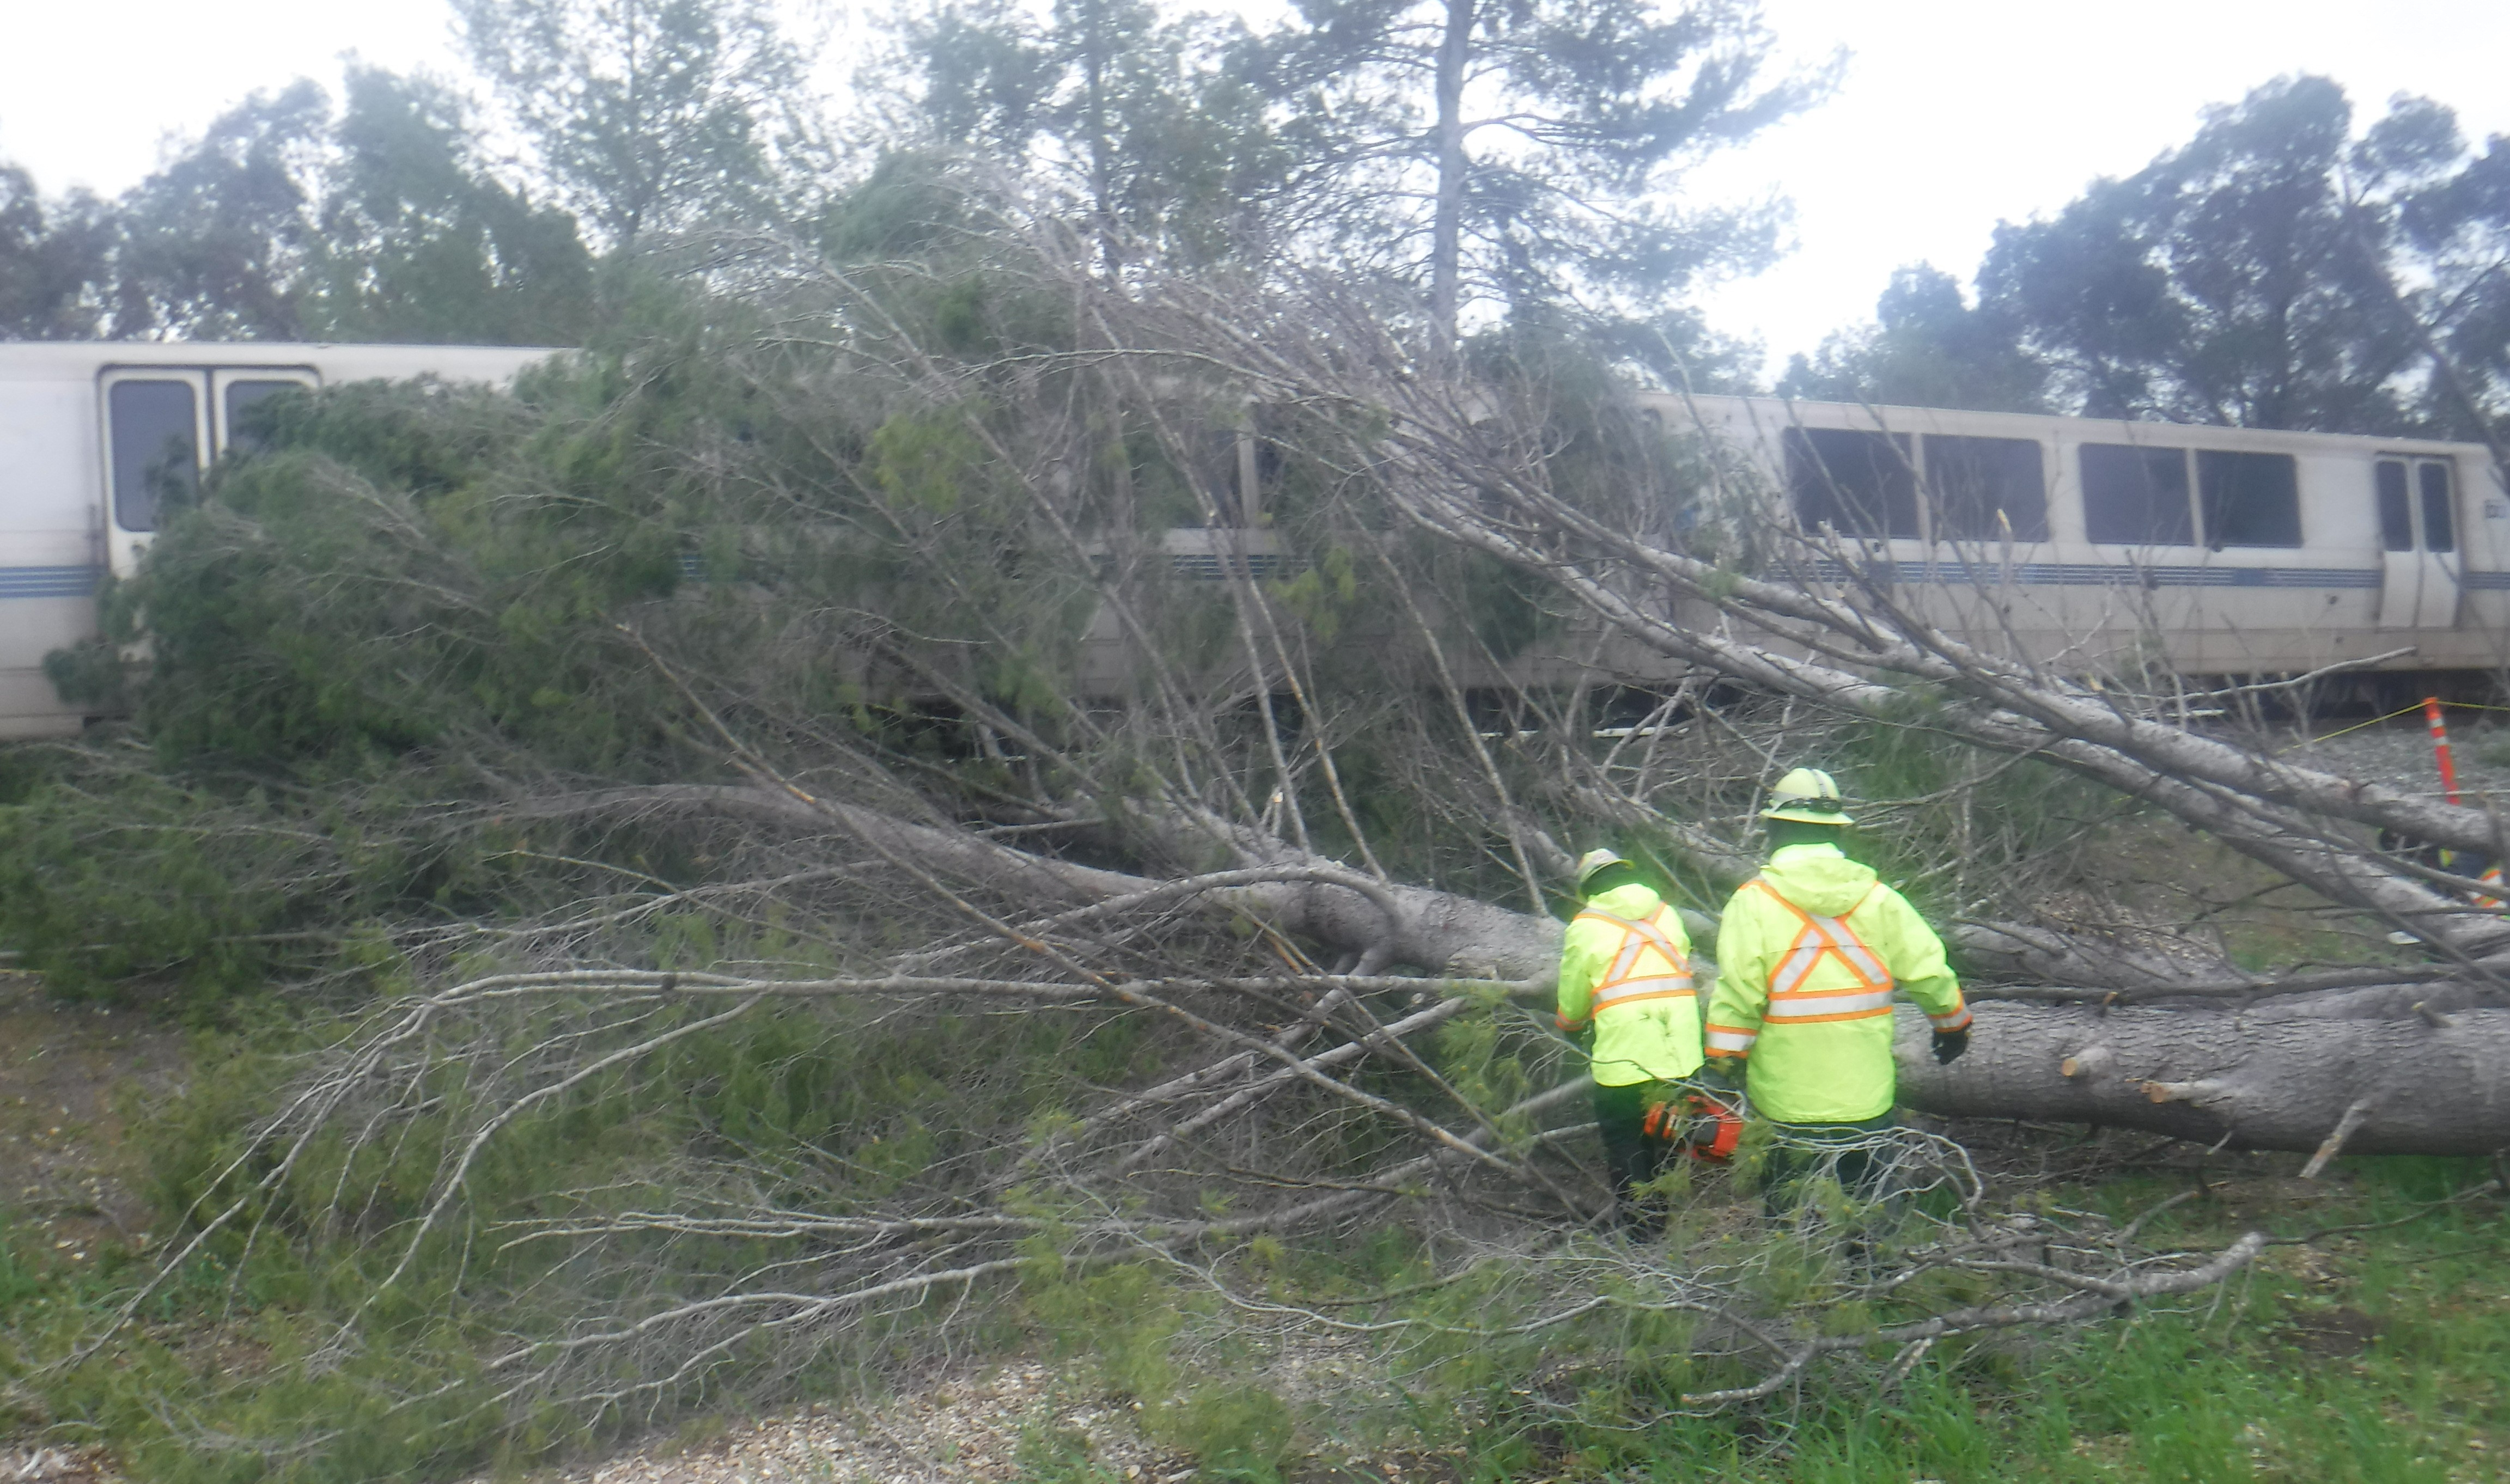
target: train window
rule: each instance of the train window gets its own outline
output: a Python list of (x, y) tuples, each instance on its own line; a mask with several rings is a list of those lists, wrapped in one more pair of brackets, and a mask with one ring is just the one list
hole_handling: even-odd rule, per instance
[(2197, 454), (2197, 471), (2206, 539), (2209, 546), (2297, 548), (2302, 545), (2296, 461), (2292, 455), (2201, 450)]
[(2449, 465), (2438, 462), (2424, 462), (2416, 466), (2423, 517), (2424, 549), (2436, 552), (2453, 552), (2453, 504)]
[(183, 380), (133, 380), (114, 381), (109, 390), (108, 406), (115, 521), (122, 529), (136, 532), (154, 531), (160, 510), (171, 501), (187, 498), (198, 488), (197, 408), (193, 384)]
[(291, 380), (238, 380), (225, 383), (224, 391), (227, 437), (226, 452), (243, 453), (256, 451), (263, 443), (267, 424), (251, 415), (251, 410), (270, 398), (283, 392), (303, 390), (303, 383)]
[(2376, 465), (2376, 484), (2377, 512), (2383, 550), (2390, 552), (2407, 552), (2415, 549), (2406, 466), (2402, 461), (2382, 460)]
[(2087, 537), (2094, 542), (2132, 545), (2192, 545), (2194, 540), (2185, 450), (2123, 444), (2087, 443), (2080, 446), (2080, 464)]
[(1782, 438), (1789, 487), (1799, 525), (1808, 533), (1826, 525), (1841, 535), (1914, 539), (1920, 536), (1916, 480), (1908, 436), (1847, 430), (1788, 428)]
[(2047, 539), (2046, 502), (2040, 444), (2036, 440), (1927, 435), (1923, 441), (1926, 475), (1933, 505), (1933, 535), (1939, 539), (2001, 539), (2009, 526), (2011, 537), (2025, 542)]
[(1240, 436), (1236, 430), (1205, 428), (1198, 431), (1193, 451), (1194, 461), (1192, 493), (1199, 500), (1208, 499), (1214, 508), (1213, 525), (1236, 528), (1247, 525), (1240, 496)]

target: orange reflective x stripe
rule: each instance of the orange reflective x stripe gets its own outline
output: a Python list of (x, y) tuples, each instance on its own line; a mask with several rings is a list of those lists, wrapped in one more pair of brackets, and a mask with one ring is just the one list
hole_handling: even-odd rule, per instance
[[(1610, 923), (1622, 929), (1623, 940), (1593, 987), (1586, 1017), (1590, 1019), (1608, 1008), (1651, 1000), (1693, 996), (1694, 987), (1685, 955), (1655, 920), (1673, 909), (1663, 906), (1649, 920), (1631, 920), (1588, 906), (1577, 918)], [(1659, 959), (1657, 964), (1646, 963), (1651, 950)], [(1562, 1017), (1564, 1028), (1572, 1024)]]
[[(1866, 1018), (1889, 1013), (1894, 981), (1886, 967), (1846, 922), (1857, 908), (1837, 917), (1816, 916), (1806, 911), (1759, 878), (1750, 882), (1800, 921), (1799, 935), (1771, 968), (1765, 1021), (1801, 1024)], [(1850, 973), (1854, 983), (1844, 987), (1812, 991), (1802, 987), (1825, 958), (1837, 962)]]

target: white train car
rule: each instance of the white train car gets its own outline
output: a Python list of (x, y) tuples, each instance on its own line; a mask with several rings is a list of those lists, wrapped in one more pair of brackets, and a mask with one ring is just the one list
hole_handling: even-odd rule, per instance
[[(1818, 586), (1849, 580), (1844, 564), (1972, 640), (2079, 670), (2129, 660), (2189, 674), (2289, 674), (2378, 655), (2380, 670), (2491, 670), (2510, 668), (2510, 489), (2480, 444), (1746, 398), (1651, 398), (1668, 431), (1703, 434), (1734, 479), (1728, 496), (1815, 541), (1775, 551), (1777, 566)], [(235, 443), (244, 408), (283, 389), (421, 375), (503, 385), (551, 348), (76, 342), (0, 344), (0, 739), (75, 734), (88, 718), (58, 698), (41, 667), (47, 652), (93, 637), (100, 577), (131, 574), (155, 530), (159, 492), (191, 485)], [(1180, 573), (1218, 577), (1220, 543), (1260, 576), (1282, 560), (1271, 530), (1171, 532)], [(1236, 484), (1248, 525), (1260, 504), (1254, 445), (1241, 435)], [(1656, 666), (1634, 651), (1618, 666), (1637, 679)], [(1513, 670), (1562, 663), (1528, 654)]]
[(1706, 397), (1659, 397), (1650, 406), (1670, 431), (1703, 433), (1738, 476), (1736, 500), (1778, 500), (1790, 527), (1816, 540), (1773, 558), (1816, 585), (1845, 581), (1849, 562), (1914, 609), (1980, 642), (2077, 670), (2133, 659), (2186, 674), (2291, 674), (2380, 655), (2379, 670), (2501, 670), (2510, 661), (2510, 489), (2481, 444), (2063, 417)]
[(525, 366), (555, 352), (546, 348), (226, 343), (41, 342), (0, 344), (0, 739), (70, 735), (85, 724), (80, 709), (62, 703), (41, 668), (46, 652), (91, 638), (96, 631), (95, 595), (102, 573), (129, 575), (154, 532), (160, 492), (191, 486), (234, 443), (245, 407), (285, 389), (432, 374), (454, 381), (507, 384)]

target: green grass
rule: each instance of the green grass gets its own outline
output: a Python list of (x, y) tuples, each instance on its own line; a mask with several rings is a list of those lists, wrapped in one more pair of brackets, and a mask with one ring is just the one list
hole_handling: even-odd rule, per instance
[[(2328, 1199), (2300, 1207), (2282, 1196), (2287, 1183), (2245, 1177), (2223, 1184), (2223, 1199), (2182, 1206), (2153, 1237), (2165, 1244), (2222, 1244), (2254, 1226), (2284, 1236), (2339, 1224), (2405, 1219), (2402, 1226), (2272, 1250), (2247, 1275), (2216, 1293), (2071, 1334), (1996, 1340), (1931, 1355), (1898, 1389), (1808, 1390), (1798, 1406), (1658, 1425), (1639, 1439), (1480, 1436), (1473, 1451), (1475, 1480), (1762, 1481), (1776, 1484), (1863, 1484), (1867, 1481), (2117, 1481), (2424, 1484), (2510, 1477), (2510, 1239), (2498, 1196), (2417, 1213), (2416, 1203), (2482, 1181), (2489, 1172), (2473, 1161), (2356, 1160)], [(2137, 1178), (2075, 1195), (2124, 1213), (2186, 1185)]]

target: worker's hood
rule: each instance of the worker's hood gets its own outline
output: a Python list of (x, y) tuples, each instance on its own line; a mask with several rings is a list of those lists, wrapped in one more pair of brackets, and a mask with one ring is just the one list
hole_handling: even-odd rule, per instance
[(1775, 850), (1763, 869), (1761, 877), (1787, 899), (1810, 915), (1828, 917), (1843, 916), (1861, 901), (1877, 881), (1873, 868), (1846, 858), (1837, 846), (1807, 843)]
[(1616, 888), (1587, 899), (1586, 905), (1606, 913), (1630, 921), (1643, 921), (1654, 913), (1661, 903), (1657, 894), (1646, 886), (1634, 883)]

